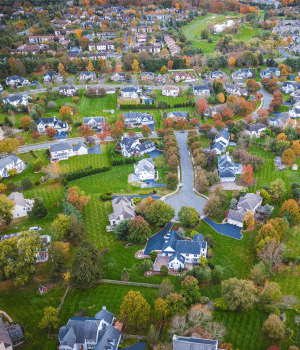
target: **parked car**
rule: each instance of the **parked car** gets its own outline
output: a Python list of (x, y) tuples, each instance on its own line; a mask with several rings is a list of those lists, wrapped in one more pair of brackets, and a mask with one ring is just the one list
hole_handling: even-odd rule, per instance
[(29, 230), (32, 230), (38, 232), (42, 230), (42, 228), (40, 227), (34, 226), (36, 227), (30, 227)]

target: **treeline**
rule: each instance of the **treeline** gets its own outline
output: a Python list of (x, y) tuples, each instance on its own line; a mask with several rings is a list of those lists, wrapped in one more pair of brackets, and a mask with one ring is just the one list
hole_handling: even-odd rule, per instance
[(111, 160), (112, 167), (113, 166), (117, 166), (127, 164), (133, 164), (138, 160), (141, 158), (131, 157), (124, 157), (120, 158), (120, 154), (118, 153), (116, 153), (115, 147), (114, 145), (110, 145), (109, 148), (109, 153)]
[(100, 168), (94, 168), (76, 171), (65, 175), (63, 178), (63, 184), (66, 185), (67, 185), (68, 182), (71, 181), (81, 178), (96, 174), (104, 172), (111, 170), (111, 168), (109, 167), (104, 167)]
[(148, 104), (120, 104), (120, 109), (123, 110), (142, 109), (153, 109), (157, 108), (155, 103), (151, 104), (147, 103)]

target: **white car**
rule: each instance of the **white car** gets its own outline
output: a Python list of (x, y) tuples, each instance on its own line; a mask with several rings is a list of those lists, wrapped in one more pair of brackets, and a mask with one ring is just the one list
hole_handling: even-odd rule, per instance
[(42, 228), (40, 227), (34, 226), (36, 227), (30, 227), (29, 230), (32, 230), (37, 232), (42, 230)]

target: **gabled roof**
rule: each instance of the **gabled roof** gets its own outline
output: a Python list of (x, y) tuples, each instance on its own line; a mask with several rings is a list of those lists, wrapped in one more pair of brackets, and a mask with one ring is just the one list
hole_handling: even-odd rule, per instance
[(99, 319), (102, 320), (102, 319), (108, 323), (111, 324), (113, 323), (114, 315), (103, 307), (102, 310), (95, 315), (95, 319)]
[(257, 132), (262, 129), (266, 129), (266, 126), (263, 124), (247, 124), (246, 129), (251, 132), (253, 131)]
[(170, 263), (175, 260), (177, 259), (178, 260), (183, 264), (185, 263), (185, 258), (179, 253), (177, 252), (175, 253), (170, 257), (169, 262)]
[(6, 157), (1, 158), (0, 161), (0, 170), (1, 170), (7, 166), (8, 165), (12, 163), (17, 163), (20, 159), (17, 155), (13, 154), (10, 155)]
[(242, 223), (246, 212), (246, 210), (242, 209), (238, 209), (240, 210), (229, 210), (227, 217), (227, 219), (229, 219)]
[(141, 159), (136, 166), (136, 169), (137, 167), (139, 172), (145, 171), (148, 172), (153, 172), (155, 168), (155, 166), (153, 160), (148, 158), (143, 158), (145, 159)]
[(214, 139), (214, 140), (218, 140), (217, 139), (222, 137), (223, 138), (227, 140), (228, 142), (230, 139), (230, 131), (229, 133), (228, 129), (224, 128), (224, 129), (218, 132)]
[(20, 205), (21, 206), (26, 207), (26, 204), (27, 205), (25, 200), (23, 194), (19, 192), (12, 192), (8, 197), (8, 199), (13, 201), (16, 205)]
[(50, 152), (67, 151), (67, 150), (71, 151), (72, 150), (72, 146), (69, 143), (65, 142), (60, 142), (62, 143), (57, 143), (53, 145), (50, 146)]
[(77, 151), (82, 147), (86, 149), (88, 149), (88, 148), (83, 142), (79, 141), (77, 145), (73, 146), (71, 147), (73, 147), (73, 151)]
[(219, 172), (219, 177), (222, 178), (236, 178), (236, 176), (235, 172), (231, 169), (227, 167), (224, 169), (220, 169)]
[(176, 244), (176, 252), (180, 253), (181, 254), (200, 254), (200, 244), (198, 241), (194, 241), (179, 240)]
[(238, 208), (243, 208), (246, 210), (252, 210), (262, 201), (262, 197), (256, 194), (252, 193), (247, 193), (244, 197), (240, 197), (238, 204), (237, 203)]

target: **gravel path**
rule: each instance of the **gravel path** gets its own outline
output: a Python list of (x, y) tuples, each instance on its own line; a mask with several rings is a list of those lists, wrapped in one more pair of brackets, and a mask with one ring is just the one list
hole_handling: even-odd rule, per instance
[(181, 161), (181, 167), (182, 177), (181, 181), (182, 187), (179, 193), (169, 197), (164, 201), (170, 204), (174, 207), (175, 211), (175, 219), (178, 219), (178, 212), (182, 206), (189, 206), (193, 207), (198, 211), (199, 215), (203, 215), (203, 208), (205, 203), (205, 199), (201, 197), (196, 195), (193, 191), (193, 181), (194, 177), (193, 170), (186, 142), (187, 137), (187, 133), (179, 133), (178, 131), (175, 135), (178, 142)]

